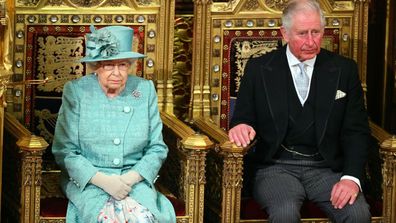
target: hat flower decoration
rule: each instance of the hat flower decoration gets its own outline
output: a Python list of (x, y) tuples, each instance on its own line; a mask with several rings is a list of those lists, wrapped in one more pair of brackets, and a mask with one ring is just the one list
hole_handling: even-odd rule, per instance
[(110, 60), (125, 59), (130, 58), (132, 59), (145, 57), (145, 55), (132, 51), (133, 33), (133, 29), (123, 26), (110, 26), (99, 29), (95, 29), (95, 27), (91, 24), (90, 29), (91, 33), (86, 34), (86, 56), (80, 60), (83, 62), (92, 62)]
[(106, 58), (112, 56), (113, 56), (119, 53), (118, 48), (118, 40), (109, 30), (105, 29), (101, 29), (97, 30), (91, 25), (90, 29), (91, 29), (92, 34), (87, 38), (87, 49), (89, 49), (88, 56), (95, 58), (99, 56)]

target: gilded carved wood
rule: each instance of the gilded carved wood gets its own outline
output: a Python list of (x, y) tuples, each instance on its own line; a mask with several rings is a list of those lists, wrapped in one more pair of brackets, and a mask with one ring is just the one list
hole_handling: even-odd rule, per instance
[[(32, 135), (12, 116), (6, 112), (5, 127), (7, 135), (7, 143), (12, 139), (19, 140), (13, 145), (18, 147), (17, 149), (6, 143), (5, 154), (7, 161), (3, 163), (7, 172), (7, 178), (15, 184), (21, 183), (18, 185), (6, 185), (7, 189), (4, 194), (8, 204), (5, 209), (13, 208), (13, 204), (18, 205), (19, 216), (13, 216), (18, 218), (20, 222), (24, 222), (28, 223), (35, 222), (39, 222), (40, 202), (40, 192), (42, 181), (41, 175), (42, 157), (43, 151), (47, 148), (48, 144), (43, 138)], [(21, 178), (14, 178), (15, 172), (9, 176), (10, 171), (18, 171), (19, 169)], [(19, 196), (20, 194), (20, 199), (15, 199)], [(11, 196), (12, 200), (8, 200)], [(6, 215), (10, 215), (9, 211)]]
[[(34, 79), (50, 76), (53, 78), (53, 83), (35, 88), (20, 86), (13, 86), (7, 93), (8, 111), (11, 112), (21, 120), (25, 118), (25, 124), (31, 128), (31, 120), (27, 116), (36, 116), (40, 119), (43, 112), (41, 108), (36, 110), (29, 105), (35, 100), (31, 94), (36, 91), (47, 92), (57, 92), (61, 93), (63, 84), (69, 80), (77, 78), (86, 73), (86, 67), (77, 61), (84, 55), (84, 34), (91, 23), (96, 26), (113, 25), (127, 25), (135, 27), (134, 50), (146, 54), (146, 58), (138, 61), (136, 66), (133, 70), (136, 75), (151, 79), (157, 84), (158, 102), (161, 110), (165, 110), (169, 113), (173, 113), (173, 84), (172, 80), (173, 52), (173, 26), (173, 20), (175, 8), (175, 1), (143, 0), (94, 0), (90, 1), (70, 0), (63, 1), (53, 0), (15, 0), (9, 1), (13, 6), (14, 21), (11, 35), (14, 41), (9, 43), (15, 47), (12, 56), (14, 61), (12, 65), (13, 79), (19, 81)], [(53, 109), (50, 114), (56, 114)], [(59, 94), (53, 96), (60, 98)]]
[(396, 206), (395, 201), (396, 197), (396, 193), (395, 188), (396, 182), (396, 139), (393, 135), (393, 137), (387, 139), (381, 144), (381, 148), (382, 148), (381, 152), (384, 158), (383, 169), (382, 167), (383, 181), (383, 191), (384, 209), (383, 207), (384, 222), (390, 223), (396, 221)]
[[(204, 189), (206, 182), (205, 172), (206, 164), (206, 154), (213, 144), (206, 136), (197, 134), (175, 117), (162, 112), (161, 117), (164, 123), (164, 140), (171, 149), (170, 150), (169, 158), (165, 163), (161, 173), (160, 181), (167, 181), (166, 185), (170, 185), (170, 180), (178, 175), (181, 178), (175, 183), (179, 184), (174, 188), (179, 196), (181, 195), (186, 203), (186, 215), (188, 219), (178, 217), (178, 222), (182, 219), (186, 220), (186, 222), (204, 222)], [(179, 171), (175, 174), (171, 174), (175, 169)], [(171, 161), (176, 157), (176, 162)]]
[(174, 113), (179, 119), (184, 120), (188, 120), (188, 111), (191, 94), (192, 78), (191, 80), (192, 70), (192, 62), (193, 48), (192, 44), (193, 22), (193, 18), (188, 15), (176, 15), (175, 22), (173, 60), (173, 70), (172, 77), (173, 83), (174, 109)]

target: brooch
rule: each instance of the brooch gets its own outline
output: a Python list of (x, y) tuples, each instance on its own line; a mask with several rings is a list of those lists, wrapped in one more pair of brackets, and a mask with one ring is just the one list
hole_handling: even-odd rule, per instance
[(139, 98), (141, 96), (141, 92), (137, 90), (134, 90), (132, 93), (132, 94), (135, 98)]

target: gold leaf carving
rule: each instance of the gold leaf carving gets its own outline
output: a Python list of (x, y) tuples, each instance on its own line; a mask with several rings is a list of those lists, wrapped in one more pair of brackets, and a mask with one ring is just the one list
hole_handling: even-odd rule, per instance
[(155, 0), (138, 0), (138, 4), (141, 5), (149, 5), (155, 2), (153, 1)]
[(274, 10), (280, 11), (284, 11), (283, 10), (287, 4), (288, 4), (289, 0), (265, 0), (265, 4), (270, 8)]
[(277, 40), (271, 41), (257, 40), (251, 41), (245, 40), (247, 41), (236, 41), (234, 44), (235, 49), (236, 47), (236, 52), (235, 56), (236, 58), (235, 63), (236, 67), (237, 67), (235, 80), (236, 84), (236, 92), (240, 91), (239, 90), (241, 78), (242, 78), (244, 73), (245, 67), (247, 62), (250, 57), (258, 57), (267, 53), (277, 48), (278, 45)]
[(32, 184), (32, 174), (33, 168), (32, 166), (34, 161), (33, 158), (25, 158), (25, 161), (24, 172), (23, 172), (25, 176), (24, 186), (31, 186)]
[(77, 6), (84, 7), (89, 7), (96, 6), (103, 2), (103, 0), (71, 0), (69, 1)]
[(38, 5), (36, 4), (40, 1), (38, 0), (17, 0), (17, 5), (28, 6), (33, 6)]
[(215, 10), (218, 11), (231, 11), (237, 3), (238, 0), (230, 0), (230, 1), (224, 4), (218, 5), (217, 6)]
[(259, 6), (259, 4), (257, 0), (250, 0), (246, 1), (246, 2), (244, 6), (245, 9), (249, 11), (252, 11), (258, 8)]
[(62, 0), (49, 0), (48, 3), (49, 5), (54, 6), (58, 6), (62, 5), (64, 1)]
[[(55, 126), (57, 118), (57, 114), (54, 114), (49, 111), (51, 110), (45, 109), (41, 110), (35, 110), (35, 116), (38, 117), (38, 121), (37, 130), (41, 131), (40, 132), (40, 136), (41, 136), (48, 142), (52, 142), (53, 138), (53, 134), (52, 132), (54, 128), (55, 130)], [(50, 127), (50, 129), (47, 128)]]
[(37, 60), (38, 70), (38, 79), (44, 79), (49, 76), (53, 77), (53, 81), (42, 85), (38, 85), (37, 89), (47, 92), (61, 92), (64, 84), (68, 81), (82, 76), (84, 71), (82, 63), (77, 63), (75, 62), (82, 58), (83, 50), (83, 45), (84, 37), (67, 37), (61, 36), (57, 37), (51, 36), (37, 38), (39, 47)]
[(188, 108), (189, 102), (191, 95), (191, 84), (192, 56), (193, 48), (192, 44), (193, 22), (193, 17), (178, 17), (175, 22), (174, 32), (173, 65), (172, 77), (173, 83), (174, 107), (174, 112), (177, 117), (182, 120), (186, 120), (188, 116)]

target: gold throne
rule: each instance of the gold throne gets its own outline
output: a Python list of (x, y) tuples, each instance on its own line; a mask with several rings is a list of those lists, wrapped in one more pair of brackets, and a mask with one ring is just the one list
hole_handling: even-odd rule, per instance
[[(248, 58), (264, 54), (282, 45), (281, 35), (279, 29), (281, 25), (281, 13), (288, 1), (265, 0), (267, 1), (251, 0), (207, 1), (196, 2), (194, 12), (194, 47), (191, 108), (190, 117), (195, 126), (217, 143), (215, 149), (210, 151), (207, 156), (207, 179), (205, 203), (208, 208), (204, 209), (208, 221), (219, 222), (266, 222), (266, 215), (253, 200), (244, 193), (249, 184), (248, 162), (243, 161), (248, 158), (250, 148), (241, 148), (229, 142), (226, 133), (241, 79)], [(322, 47), (355, 60), (358, 63), (363, 90), (367, 91), (366, 80), (368, 8), (369, 1), (341, 1), (319, 0), (320, 4), (324, 10), (326, 20), (325, 35)], [(395, 190), (395, 140), (385, 131), (373, 123), (370, 123), (373, 139), (372, 151), (367, 169), (367, 176), (370, 188), (365, 191), (370, 199), (373, 222), (396, 222)], [(308, 203), (302, 209), (303, 222), (329, 222), (316, 207)]]
[[(3, 222), (64, 222), (67, 201), (58, 186), (59, 171), (50, 152), (50, 147), (64, 83), (81, 76), (88, 72), (83, 64), (77, 62), (84, 54), (84, 34), (89, 31), (89, 26), (93, 24), (98, 27), (109, 25), (120, 25), (129, 26), (134, 29), (134, 51), (146, 54), (147, 58), (139, 60), (133, 69), (136, 75), (153, 80), (156, 85), (159, 106), (164, 126), (163, 133), (165, 142), (169, 147), (169, 156), (160, 172), (158, 187), (172, 202), (176, 210), (178, 222), (203, 222), (203, 203), (205, 179), (205, 159), (207, 150), (213, 145), (207, 137), (196, 133), (189, 127), (178, 120), (173, 114), (173, 100), (172, 89), (173, 39), (164, 34), (173, 35), (175, 0), (93, 0), (89, 1), (71, 0), (13, 0), (7, 2), (6, 11), (13, 22), (7, 32), (12, 38), (6, 42), (12, 50), (11, 59), (12, 74), (10, 81), (14, 83), (7, 86), (3, 98), (7, 104), (4, 125), (4, 154), (3, 165), (4, 169), (3, 194)], [(48, 78), (52, 78), (47, 84), (30, 85), (31, 80)]]

